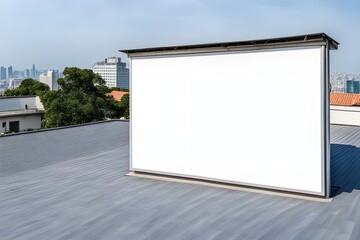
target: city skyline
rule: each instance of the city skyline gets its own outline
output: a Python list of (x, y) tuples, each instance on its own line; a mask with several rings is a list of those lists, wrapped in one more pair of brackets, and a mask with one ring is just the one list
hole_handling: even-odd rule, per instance
[(117, 49), (125, 49), (149, 47), (246, 40), (313, 33), (320, 32), (325, 32), (341, 43), (338, 51), (331, 54), (333, 72), (354, 73), (360, 73), (360, 47), (357, 42), (360, 37), (360, 2), (353, 0), (340, 2), (333, 0), (327, 1), (323, 0), (317, 1), (304, 0), (288, 1), (283, 0), (233, 1), (228, 0), (215, 2), (203, 0), (144, 1), (86, 0), (69, 1), (71, 0), (56, 1), (34, 0), (25, 2), (18, 0), (1, 0), (0, 5), (0, 27), (5, 34), (1, 37), (0, 53), (0, 66), (5, 66), (11, 63), (18, 69), (29, 68), (33, 62), (45, 69), (61, 69), (72, 66), (91, 69), (93, 63), (108, 56), (120, 57), (125, 60), (125, 56), (119, 53)]
[[(32, 64), (32, 68), (26, 68), (22, 69), (20, 68), (16, 68), (16, 66), (12, 64), (7, 64), (9, 65), (0, 65), (0, 80), (7, 80), (11, 78), (29, 78), (38, 79), (39, 75), (43, 73), (45, 73), (50, 70), (52, 70), (56, 71), (60, 73), (64, 70), (62, 68), (62, 70), (55, 68), (49, 69), (51, 68), (36, 68), (36, 64)], [(10, 75), (9, 72), (9, 68), (10, 70)]]

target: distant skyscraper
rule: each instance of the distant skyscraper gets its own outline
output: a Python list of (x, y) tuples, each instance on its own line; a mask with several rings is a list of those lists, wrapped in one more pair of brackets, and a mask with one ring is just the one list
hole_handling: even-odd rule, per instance
[(55, 71), (50, 70), (46, 72), (48, 73), (46, 74), (41, 74), (40, 77), (39, 81), (46, 84), (50, 87), (50, 90), (58, 90), (58, 85), (57, 83), (58, 77)]
[(11, 65), (8, 67), (7, 74), (7, 79), (9, 79), (13, 77), (13, 69)]
[(60, 77), (59, 70), (53, 70), (56, 80), (57, 79), (61, 78)]
[(31, 78), (36, 79), (36, 71), (35, 64), (33, 64), (31, 72)]
[(122, 62), (121, 63), (121, 58), (111, 57), (105, 59), (105, 61), (98, 62), (93, 65), (93, 71), (94, 73), (98, 73), (105, 81), (106, 82), (106, 86), (111, 87), (118, 87), (120, 88), (129, 89), (129, 70), (130, 69), (126, 68), (126, 63)]
[(359, 94), (360, 92), (360, 82), (358, 81), (353, 81), (353, 85), (354, 93)]
[(351, 80), (347, 80), (346, 83), (346, 92), (349, 93), (354, 93), (353, 81)]
[(6, 68), (2, 66), (1, 65), (0, 72), (0, 80), (6, 80)]
[(30, 76), (30, 70), (29, 69), (25, 69), (24, 72), (24, 76), (25, 78), (29, 78)]
[(360, 82), (353, 79), (354, 80), (347, 80), (346, 83), (346, 92), (348, 93), (352, 93), (359, 94), (360, 92)]

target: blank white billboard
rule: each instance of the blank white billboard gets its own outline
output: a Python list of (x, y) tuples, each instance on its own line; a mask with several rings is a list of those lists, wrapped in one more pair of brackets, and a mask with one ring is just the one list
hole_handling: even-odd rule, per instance
[(131, 99), (131, 170), (219, 181), (320, 195), (324, 195), (324, 166), (322, 158), (322, 97), (323, 47), (308, 47), (260, 51), (200, 54), (190, 54), (150, 57), (134, 57), (131, 61)]

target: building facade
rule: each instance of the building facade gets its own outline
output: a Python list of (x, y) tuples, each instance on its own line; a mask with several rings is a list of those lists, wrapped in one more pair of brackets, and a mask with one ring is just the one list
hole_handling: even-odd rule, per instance
[(6, 80), (6, 68), (2, 66), (1, 65), (0, 72), (0, 80)]
[(31, 71), (31, 78), (36, 79), (36, 71), (35, 64), (33, 64)]
[(360, 82), (355, 80), (347, 80), (346, 83), (346, 93), (352, 93), (359, 94), (360, 92)]
[(29, 78), (30, 76), (30, 70), (29, 69), (25, 69), (24, 72), (24, 76), (25, 78)]
[(41, 119), (44, 109), (39, 97), (37, 96), (22, 96), (20, 97), (0, 97), (0, 133), (17, 132), (28, 130), (41, 129)]
[(11, 89), (15, 89), (13, 88), (19, 87), (24, 79), (25, 78), (11, 78), (9, 79), (8, 80), (8, 87)]
[(111, 57), (105, 59), (105, 61), (98, 62), (93, 65), (93, 72), (99, 74), (105, 81), (107, 87), (117, 87), (127, 89), (129, 89), (129, 70), (126, 66), (126, 63), (122, 62), (121, 63), (121, 58)]
[(58, 85), (57, 81), (58, 79), (58, 75), (55, 71), (51, 70), (48, 70), (46, 74), (44, 73), (40, 75), (40, 77), (39, 81), (43, 83), (48, 85), (50, 88), (50, 90), (58, 90)]
[(330, 93), (330, 124), (348, 125), (355, 126), (360, 126), (360, 94), (338, 93)]
[(7, 70), (7, 79), (9, 79), (13, 77), (13, 70), (12, 66), (9, 66)]

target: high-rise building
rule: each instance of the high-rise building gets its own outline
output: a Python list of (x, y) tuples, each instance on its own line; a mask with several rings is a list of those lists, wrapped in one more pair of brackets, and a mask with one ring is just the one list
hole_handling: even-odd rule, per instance
[(59, 70), (53, 70), (56, 80), (57, 79), (61, 78), (60, 77)]
[(353, 81), (353, 85), (354, 93), (359, 94), (360, 92), (360, 82), (358, 81)]
[(347, 80), (346, 83), (346, 93), (352, 93), (359, 94), (360, 92), (360, 82), (355, 80), (356, 79), (351, 79), (353, 80)]
[(352, 80), (347, 80), (346, 83), (346, 93), (354, 93), (353, 82)]
[(7, 70), (7, 79), (9, 79), (13, 77), (13, 69), (11, 65), (10, 65)]
[(57, 82), (58, 78), (57, 74), (54, 72), (56, 71), (48, 70), (46, 74), (44, 73), (40, 75), (40, 77), (39, 81), (46, 84), (50, 87), (50, 90), (58, 90), (58, 86)]
[(31, 71), (31, 78), (36, 79), (36, 71), (35, 64), (33, 64)]
[(24, 72), (24, 77), (27, 78), (31, 77), (30, 74), (30, 70), (29, 69), (25, 69)]
[(127, 89), (129, 89), (129, 70), (130, 69), (126, 68), (126, 63), (122, 62), (121, 63), (121, 58), (114, 57), (110, 57), (105, 59), (105, 61), (98, 62), (93, 65), (93, 72), (98, 74), (105, 80), (107, 88), (108, 87), (117, 87)]
[(2, 66), (1, 65), (0, 72), (0, 80), (6, 80), (6, 68)]

